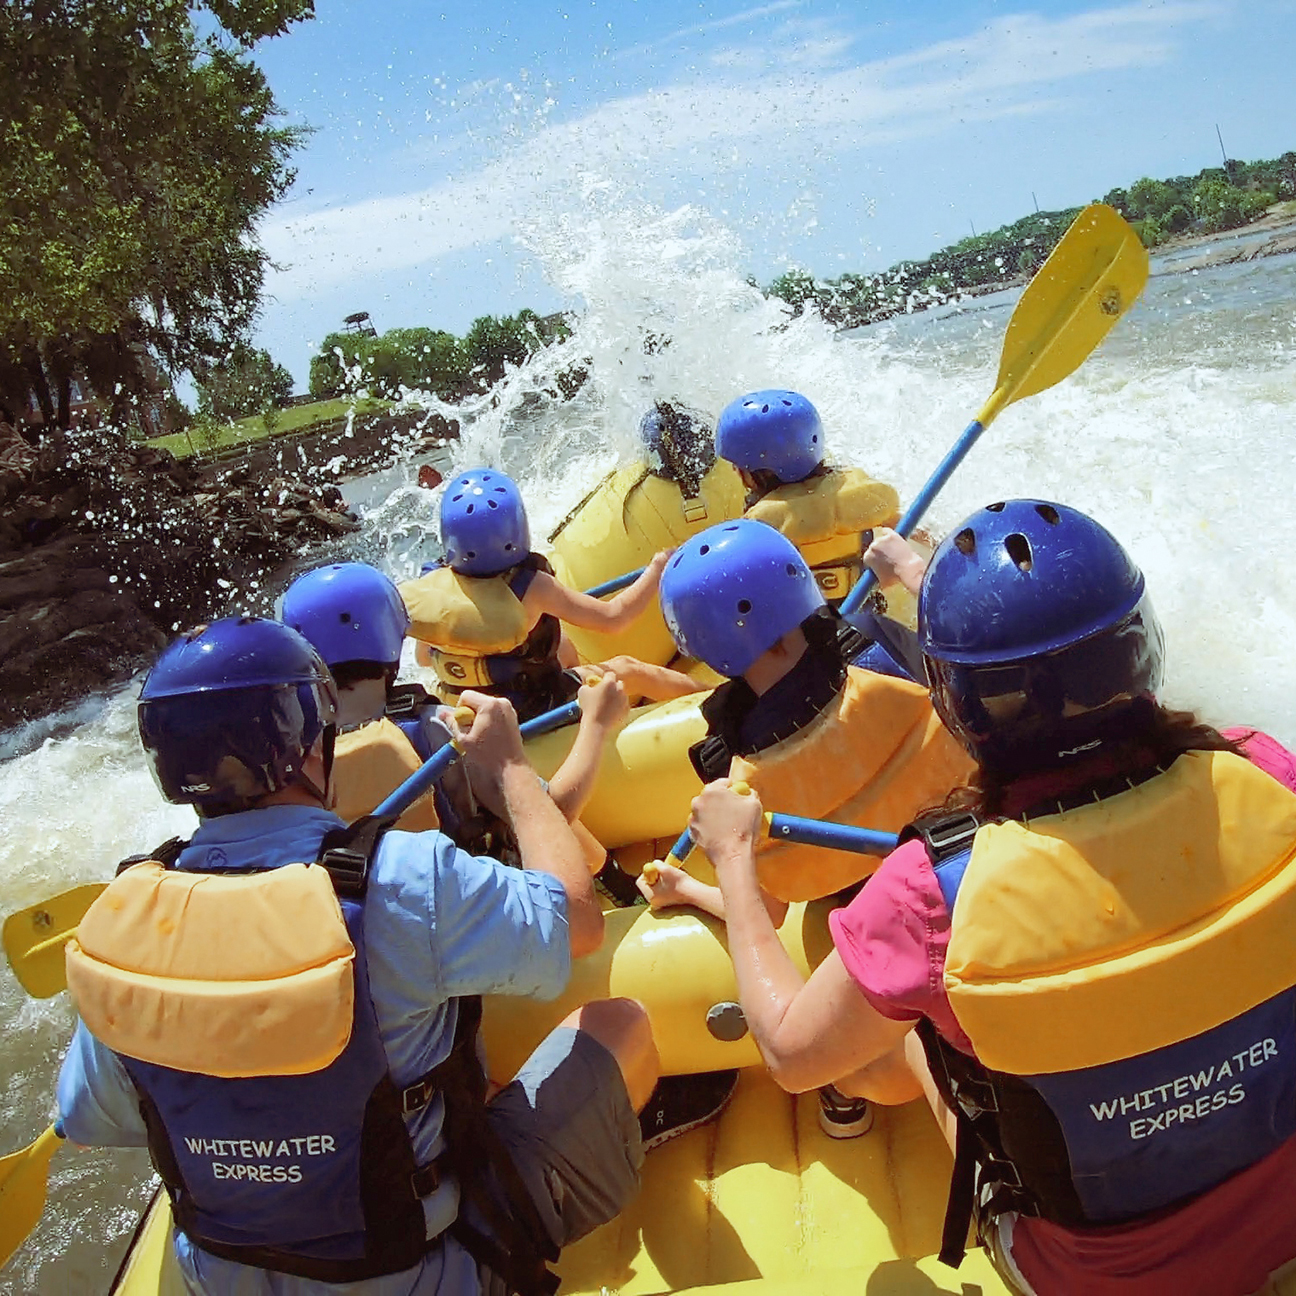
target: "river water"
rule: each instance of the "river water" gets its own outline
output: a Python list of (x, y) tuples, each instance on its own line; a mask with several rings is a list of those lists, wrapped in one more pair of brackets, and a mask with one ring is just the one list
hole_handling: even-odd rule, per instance
[[(1096, 515), (1126, 543), (1146, 572), (1170, 645), (1166, 700), (1199, 709), (1212, 722), (1254, 722), (1296, 746), (1296, 697), (1286, 663), (1296, 636), (1296, 515), (1296, 256), (1153, 278), (1143, 300), (1074, 377), (1002, 414), (932, 509), (929, 528), (942, 534), (974, 507), (1007, 495), (1035, 495), (1075, 504)], [(698, 213), (625, 210), (594, 195), (583, 213), (524, 234), (552, 281), (582, 312), (577, 331), (468, 410), (463, 439), (441, 469), (488, 461), (517, 475), (526, 489), (536, 538), (562, 517), (604, 471), (633, 457), (637, 418), (656, 395), (675, 396), (712, 413), (743, 390), (789, 386), (807, 393), (823, 414), (830, 454), (893, 482), (908, 499), (990, 393), (1013, 295), (1003, 294), (904, 318), (841, 338), (811, 317), (789, 322), (743, 280), (741, 249), (732, 233)], [(7, 914), (81, 882), (109, 877), (116, 860), (192, 828), (190, 811), (163, 804), (143, 766), (134, 731), (135, 684), (106, 699), (91, 699), (55, 722), (0, 736), (0, 912)], [(141, 1152), (64, 1151), (54, 1160), (49, 1202), (39, 1229), (0, 1277), (2, 1293), (104, 1291), (150, 1188), (146, 1157)], [(73, 1020), (65, 998), (28, 1000), (7, 970), (0, 972), (2, 1152), (25, 1146), (51, 1119), (54, 1078)], [(416, 487), (411, 464), (344, 487), (367, 520), (356, 553), (404, 577), (435, 549), (432, 496)], [(554, 376), (577, 365), (589, 378), (573, 402), (554, 400)]]

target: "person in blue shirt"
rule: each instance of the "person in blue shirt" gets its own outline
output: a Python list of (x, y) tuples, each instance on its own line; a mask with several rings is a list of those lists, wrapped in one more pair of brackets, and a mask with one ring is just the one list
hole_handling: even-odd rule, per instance
[(68, 1139), (89, 1146), (148, 1146), (173, 1204), (175, 1257), (189, 1291), (238, 1296), (319, 1296), (340, 1289), (369, 1296), (552, 1291), (557, 1278), (543, 1266), (566, 1244), (616, 1215), (636, 1191), (643, 1152), (637, 1113), (654, 1089), (659, 1065), (645, 1012), (634, 1000), (597, 1001), (568, 1016), (489, 1103), (474, 1030), (483, 993), (556, 997), (568, 981), (572, 960), (601, 944), (604, 921), (578, 841), (526, 761), (511, 705), (468, 690), (460, 700), (476, 714), (461, 743), (477, 795), (513, 827), (524, 866), (517, 870), (465, 854), (441, 833), (347, 829), (329, 807), (337, 690), (309, 643), (282, 622), (241, 617), (198, 628), (170, 645), (144, 683), (139, 710), (140, 738), (164, 796), (197, 807), (200, 827), (169, 864), (139, 863), (121, 873), (83, 922), (69, 959), (69, 986), (81, 1018), (58, 1080), (58, 1106)]

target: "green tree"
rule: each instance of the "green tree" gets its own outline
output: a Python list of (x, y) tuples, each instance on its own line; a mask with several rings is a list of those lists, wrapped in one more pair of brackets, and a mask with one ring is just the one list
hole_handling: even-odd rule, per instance
[(251, 44), (313, 14), (312, 0), (195, 0), (210, 34), (199, 37), (186, 0), (31, 0), (0, 5), (0, 352), (9, 364), (0, 382), (9, 397), (15, 370), (41, 405), (47, 424), (67, 425), (68, 389), (78, 373), (99, 393), (111, 393), (116, 416), (156, 381), (151, 355), (171, 371), (204, 372), (246, 338), (257, 311), (267, 258), (254, 239), (256, 221), (292, 182), (287, 160), (302, 132), (272, 125), (276, 110), (266, 79), (247, 56)]
[(801, 314), (807, 301), (817, 300), (817, 284), (814, 276), (807, 271), (798, 269), (792, 269), (779, 276), (770, 284), (766, 295), (777, 297), (791, 306), (796, 314)]
[(1207, 176), (1198, 182), (1192, 196), (1193, 206), (1206, 231), (1217, 232), (1233, 228), (1257, 219), (1274, 200), (1273, 194), (1239, 189), (1217, 174)]
[(285, 367), (275, 363), (268, 351), (239, 345), (224, 364), (212, 368), (198, 385), (198, 411), (200, 416), (225, 423), (275, 409), (291, 396), (293, 383), (291, 375)]
[(1129, 187), (1126, 213), (1131, 219), (1152, 218), (1158, 219), (1179, 202), (1179, 196), (1175, 189), (1165, 182), (1144, 177)]

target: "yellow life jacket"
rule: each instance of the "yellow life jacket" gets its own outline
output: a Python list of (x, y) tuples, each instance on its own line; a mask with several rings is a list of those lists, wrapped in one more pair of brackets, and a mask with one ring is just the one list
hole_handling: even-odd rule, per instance
[(950, 1004), (982, 1064), (1018, 1075), (1073, 1071), (1141, 1055), (1218, 1027), (1296, 984), (1296, 795), (1242, 758), (1226, 752), (1193, 752), (1179, 757), (1166, 773), (1099, 802), (1030, 821), (989, 824), (978, 829), (954, 905), (944, 976)]
[(431, 663), (438, 677), (449, 689), (488, 688), (495, 684), (490, 657), (508, 654), (525, 645), (532, 628), (521, 600), (509, 588), (516, 569), (485, 577), (463, 575), (447, 567), (439, 567), (398, 587), (411, 618), (410, 636), (429, 646)]
[[(420, 768), (422, 763), (409, 739), (396, 723), (384, 717), (337, 736), (333, 768), (333, 783), (337, 796), (335, 812), (349, 824), (369, 813)], [(396, 827), (404, 831), (419, 832), (440, 828), (433, 795), (429, 790), (398, 819)]]
[(861, 531), (895, 524), (899, 517), (898, 494), (892, 486), (873, 479), (859, 468), (833, 469), (823, 475), (776, 487), (749, 508), (745, 515), (775, 528), (796, 546), (814, 573), (826, 599), (840, 600), (860, 577), (862, 548)]
[[(897, 832), (922, 810), (938, 804), (973, 772), (973, 763), (936, 717), (925, 689), (915, 683), (851, 667), (836, 701), (796, 734), (751, 756), (733, 756), (730, 776), (745, 781), (757, 792), (766, 810)], [(782, 901), (804, 901), (826, 896), (870, 875), (881, 861), (877, 858), (780, 841), (766, 841), (757, 856), (760, 886)]]
[(308, 1074), (323, 1069), (338, 1057), (349, 1042), (353, 1018), (355, 953), (329, 873), (322, 867), (294, 864), (254, 874), (226, 876), (170, 870), (153, 861), (129, 867), (107, 887), (86, 913), (66, 950), (68, 987), (78, 1012), (92, 1034), (117, 1053), (181, 1071), (225, 1077)]
[[(738, 471), (727, 461), (717, 460), (701, 479), (696, 496), (685, 496), (679, 484), (652, 472), (641, 462), (609, 474), (550, 535), (550, 555), (557, 577), (571, 589), (587, 589), (647, 564), (656, 552), (675, 547), (707, 527), (743, 515), (744, 489)], [(655, 600), (632, 624), (613, 634), (568, 626), (566, 632), (585, 662), (603, 661), (620, 653), (646, 662), (665, 665), (675, 656), (676, 648)]]

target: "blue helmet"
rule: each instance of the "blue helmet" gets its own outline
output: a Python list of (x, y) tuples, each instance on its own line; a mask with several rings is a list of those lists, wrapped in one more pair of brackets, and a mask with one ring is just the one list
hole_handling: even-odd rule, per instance
[(700, 480), (713, 465), (716, 455), (712, 429), (702, 415), (678, 403), (659, 400), (645, 413), (640, 422), (639, 433), (649, 467), (658, 475), (689, 487), (686, 493), (695, 493)]
[(730, 403), (721, 413), (716, 430), (716, 450), (720, 457), (749, 472), (765, 468), (785, 484), (804, 480), (824, 459), (824, 441), (820, 417), (809, 400), (794, 391), (767, 390), (750, 393)]
[(241, 617), (221, 620), (184, 634), (165, 649), (143, 685), (137, 714), (140, 737), (157, 784), (168, 801), (192, 804), (207, 815), (245, 809), (262, 796), (301, 781), (303, 762), (323, 735), (326, 767), (331, 765), (337, 694), (328, 669), (310, 644), (297, 632), (277, 620)]
[(1131, 708), (1153, 702), (1162, 680), (1163, 636), (1141, 573), (1114, 537), (1093, 519), (1068, 507), (1034, 499), (993, 504), (972, 515), (938, 547), (926, 574), (919, 600), (920, 639), (934, 705), (946, 725), (983, 766), (1008, 771), (1054, 765), (1131, 732)]
[(301, 575), (290, 585), (283, 598), (281, 620), (306, 638), (331, 669), (348, 662), (398, 663), (410, 618), (396, 587), (388, 577), (368, 564), (352, 562), (332, 564)]
[(499, 470), (481, 468), (462, 473), (447, 485), (441, 500), (440, 527), (445, 553), (445, 565), (464, 575), (489, 576), (508, 570), (526, 558), (530, 551), (529, 525), (522, 497), (514, 481)]
[(738, 519), (708, 528), (682, 544), (667, 563), (659, 588), (664, 618), (680, 651), (703, 662), (729, 678), (743, 674), (759, 657), (826, 603), (810, 570), (793, 544), (771, 527), (752, 519)]

